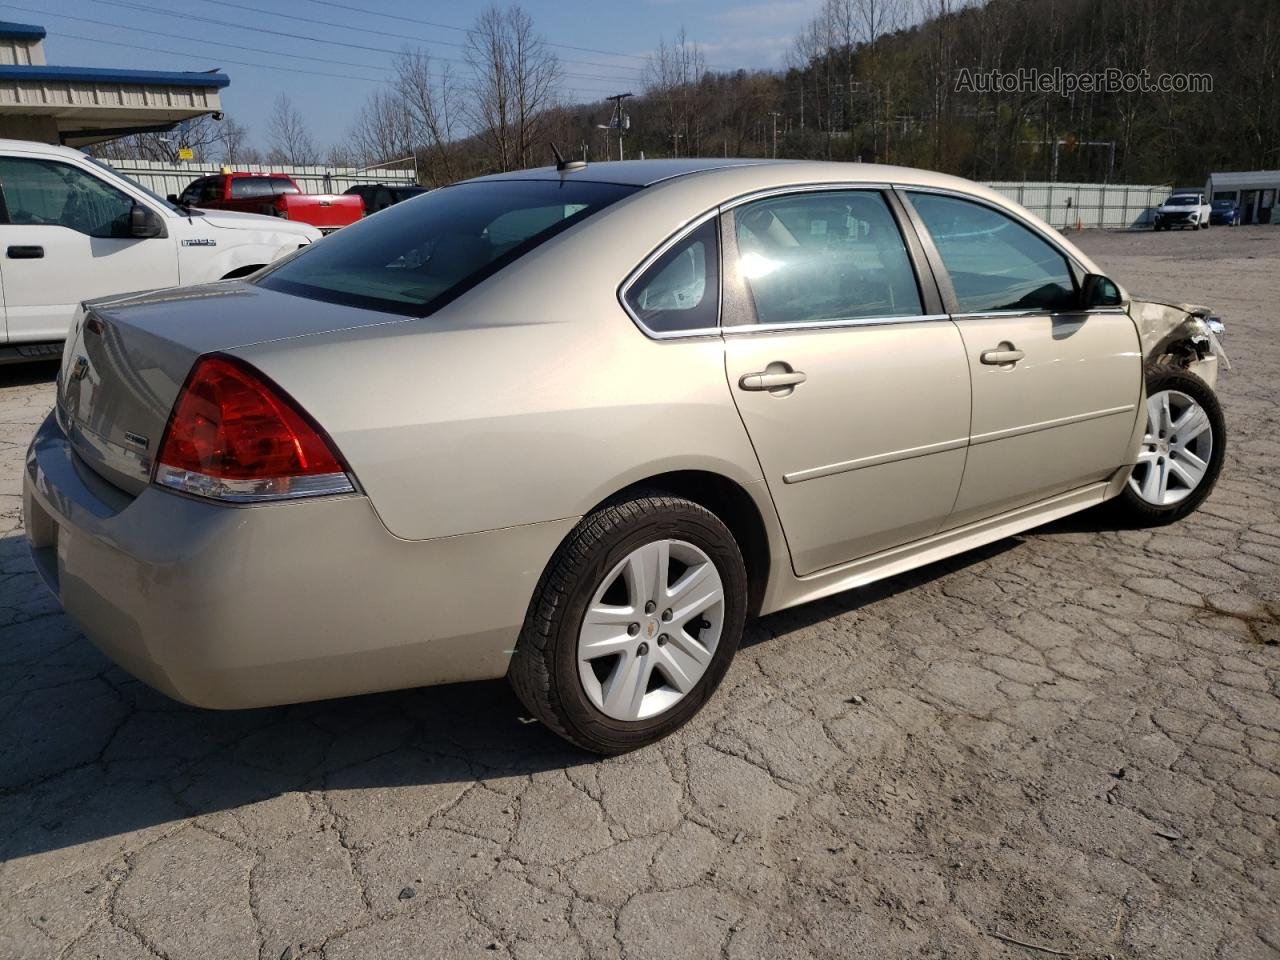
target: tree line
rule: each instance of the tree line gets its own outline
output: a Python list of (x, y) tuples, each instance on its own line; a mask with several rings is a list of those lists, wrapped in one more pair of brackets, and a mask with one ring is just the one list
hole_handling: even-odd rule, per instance
[[(1200, 183), (1211, 170), (1280, 168), (1280, 3), (1249, 0), (828, 0), (794, 38), (784, 66), (773, 70), (709, 70), (702, 47), (682, 30), (660, 41), (633, 96), (622, 105), (630, 125), (618, 131), (611, 103), (569, 103), (560, 94), (564, 68), (524, 8), (493, 6), (481, 13), (466, 36), (465, 66), (457, 68), (409, 48), (393, 60), (394, 78), (370, 95), (340, 142), (324, 151), (312, 140), (306, 123), (285, 95), (278, 99), (267, 124), (267, 150), (260, 154), (236, 121), (198, 121), (182, 134), (200, 154), (230, 162), (324, 163), (363, 166), (416, 158), (420, 181), (434, 186), (477, 174), (549, 163), (552, 141), (567, 155), (598, 161), (618, 158), (620, 131), (627, 157), (711, 156), (780, 157), (892, 163), (930, 168), (978, 179)], [(147, 135), (111, 145), (111, 153), (167, 159), (176, 141)], [(1187, 74), (1202, 75), (1196, 90), (1186, 89)], [(1111, 85), (1088, 85), (1078, 78), (1107, 78)], [(1057, 88), (1042, 86), (1045, 74), (1059, 77)]]

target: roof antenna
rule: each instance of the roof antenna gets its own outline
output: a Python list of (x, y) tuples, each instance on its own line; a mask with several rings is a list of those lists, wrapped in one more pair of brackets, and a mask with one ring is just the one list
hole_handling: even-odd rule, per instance
[(582, 160), (566, 160), (554, 142), (550, 142), (550, 147), (554, 157), (556, 170), (560, 172), (565, 172), (582, 169), (586, 167), (586, 162)]

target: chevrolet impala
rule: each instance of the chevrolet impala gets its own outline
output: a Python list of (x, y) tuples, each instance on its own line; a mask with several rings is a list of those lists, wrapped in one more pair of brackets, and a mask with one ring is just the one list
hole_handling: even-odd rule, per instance
[(1186, 516), (1210, 493), (1223, 462), (1226, 429), (1214, 387), (1223, 355), (1218, 321), (1203, 308), (1136, 300), (1058, 233), (1004, 197), (968, 181), (916, 170), (864, 164), (686, 160), (560, 165), (461, 182), (389, 208), (248, 278), (87, 303), (70, 329), (52, 411), (31, 442), (24, 477), (25, 528), (37, 569), (88, 638), (122, 667), (171, 696), (204, 708), (243, 708), (506, 675), (528, 710), (554, 732), (589, 750), (612, 754), (652, 742), (689, 720), (717, 689), (748, 619), (868, 583), (1102, 504), (1118, 524), (1163, 524)]

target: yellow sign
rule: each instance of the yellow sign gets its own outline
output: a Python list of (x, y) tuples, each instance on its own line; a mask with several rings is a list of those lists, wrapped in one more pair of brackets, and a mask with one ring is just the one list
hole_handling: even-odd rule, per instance
[(178, 151), (178, 159), (184, 161), (190, 161), (194, 159), (194, 152), (192, 148), (188, 147), (180, 147)]

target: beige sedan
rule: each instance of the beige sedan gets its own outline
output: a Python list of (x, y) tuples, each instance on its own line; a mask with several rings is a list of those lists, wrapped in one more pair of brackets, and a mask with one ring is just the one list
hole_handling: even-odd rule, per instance
[(207, 707), (240, 708), (507, 675), (527, 707), (552, 730), (591, 751), (620, 752), (655, 740), (688, 720), (715, 691), (737, 648), (745, 619), (860, 586), (1111, 500), (1119, 522), (1160, 524), (1185, 516), (1209, 493), (1222, 463), (1226, 432), (1212, 388), (1222, 356), (1217, 322), (1200, 308), (1136, 302), (1060, 235), (1003, 197), (967, 181), (904, 168), (730, 160), (572, 164), (469, 181), (401, 203), (244, 280), (88, 303), (68, 337), (54, 410), (32, 441), (25, 473), (25, 525), (38, 570), (91, 640), (127, 670), (176, 698)]

